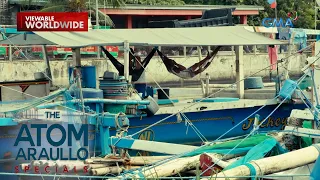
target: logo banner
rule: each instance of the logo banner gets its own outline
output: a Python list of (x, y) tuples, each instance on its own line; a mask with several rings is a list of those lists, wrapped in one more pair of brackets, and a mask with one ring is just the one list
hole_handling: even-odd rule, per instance
[(88, 31), (88, 13), (86, 12), (72, 12), (64, 13), (52, 12), (48, 13), (42, 12), (21, 12), (17, 13), (17, 30), (20, 31)]

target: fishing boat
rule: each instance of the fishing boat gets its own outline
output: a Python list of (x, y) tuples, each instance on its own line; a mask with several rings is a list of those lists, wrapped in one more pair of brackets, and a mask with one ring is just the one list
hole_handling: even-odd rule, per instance
[[(66, 126), (83, 122), (90, 124), (89, 143), (89, 151), (104, 155), (110, 154), (115, 146), (119, 148), (166, 154), (177, 154), (189, 150), (196, 149), (195, 145), (222, 137), (227, 138), (241, 136), (250, 133), (254, 128), (255, 119), (264, 119), (263, 131), (282, 130), (286, 124), (286, 119), (293, 109), (303, 109), (307, 106), (302, 101), (298, 101), (292, 96), (284, 98), (286, 101), (279, 100), (279, 95), (275, 94), (274, 98), (270, 100), (251, 100), (243, 99), (244, 95), (243, 54), (242, 45), (259, 45), (284, 44), (281, 42), (263, 37), (242, 27), (232, 26), (234, 27), (213, 27), (191, 28), (161, 29), (101, 30), (90, 30), (84, 33), (65, 33), (37, 32), (24, 38), (25, 35), (17, 36), (12, 39), (4, 40), (2, 44), (34, 44), (27, 38), (37, 39), (37, 44), (59, 45), (73, 48), (74, 68), (70, 71), (72, 83), (78, 86), (74, 89), (61, 89), (46, 96), (25, 101), (13, 102), (1, 102), (1, 112), (3, 116), (1, 120), (1, 135), (4, 141), (0, 143), (9, 145), (0, 151), (4, 158), (14, 160), (14, 156), (18, 153), (19, 148), (13, 146), (22, 126), (27, 125), (30, 129), (33, 123), (48, 124), (62, 123)], [(182, 45), (194, 46), (207, 45), (222, 46), (231, 45), (236, 46), (237, 68), (237, 93), (240, 98), (210, 98), (211, 93), (207, 90), (205, 98), (178, 101), (174, 99), (157, 100), (149, 96), (144, 99), (121, 99), (128, 89), (123, 89), (126, 91), (112, 93), (94, 88), (96, 80), (94, 68), (81, 65), (79, 52), (81, 47), (90, 46), (106, 46), (124, 46), (125, 51), (124, 76), (118, 77), (113, 73), (107, 73), (107, 77), (100, 80), (100, 89), (111, 87), (126, 87), (130, 84), (129, 67), (129, 45), (159, 46), (164, 45)], [(119, 99), (104, 98), (112, 95)], [(168, 38), (175, 34), (176, 39)], [(56, 100), (63, 96), (63, 101)], [(193, 34), (186, 38), (185, 34)], [(209, 38), (203, 34), (211, 34)], [(165, 90), (159, 86), (160, 92)], [(34, 128), (32, 133), (37, 133)], [(188, 127), (194, 129), (188, 131)], [(8, 166), (9, 169), (15, 166)], [(106, 37), (104, 41), (100, 39)], [(131, 93), (131, 97), (136, 93)], [(130, 136), (126, 139), (121, 138)], [(4, 86), (0, 88), (9, 88)]]

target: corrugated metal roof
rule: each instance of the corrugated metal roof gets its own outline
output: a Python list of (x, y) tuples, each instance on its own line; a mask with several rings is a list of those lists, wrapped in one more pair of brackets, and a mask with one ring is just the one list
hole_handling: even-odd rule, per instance
[[(109, 45), (122, 46), (125, 41), (127, 41), (133, 46), (141, 45), (150, 46), (218, 46), (216, 45), (225, 46), (248, 45), (262, 45), (285, 44), (285, 43), (275, 40), (267, 38), (254, 32), (251, 32), (240, 26), (226, 26), (224, 27), (211, 27), (189, 28), (165, 28), (143, 29), (121, 29), (99, 30), (90, 30), (87, 32), (36, 32), (34, 33), (40, 37), (35, 36), (31, 38), (39, 38), (36, 39), (23, 40), (23, 35), (18, 35), (15, 39), (10, 41), (8, 40), (0, 41), (0, 44), (17, 44), (22, 45), (39, 43), (40, 44), (51, 44), (69, 47), (79, 47), (92, 46)], [(20, 37), (21, 41), (17, 38)]]

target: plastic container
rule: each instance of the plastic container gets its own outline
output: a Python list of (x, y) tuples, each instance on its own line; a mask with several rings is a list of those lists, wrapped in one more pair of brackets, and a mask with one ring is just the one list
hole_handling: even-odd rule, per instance
[[(86, 88), (82, 88), (83, 98), (87, 99), (88, 98), (98, 98), (103, 99), (103, 91), (99, 89)], [(97, 110), (96, 107), (96, 105), (97, 103), (85, 103), (85, 106), (89, 106), (90, 108), (91, 109), (95, 111)], [(80, 99), (80, 93), (78, 93), (72, 92), (77, 99)], [(97, 104), (100, 104), (101, 111), (103, 109), (104, 105), (103, 103), (99, 103)]]
[(157, 102), (150, 96), (149, 96), (145, 99), (147, 100), (151, 101), (150, 102), (149, 106), (148, 104), (147, 107), (146, 111), (148, 116), (152, 116), (159, 110), (159, 106)]
[(134, 86), (138, 93), (142, 93), (142, 98), (146, 97), (147, 95), (147, 84), (145, 83), (136, 83), (138, 84), (134, 84)]
[(171, 89), (167, 88), (163, 88), (161, 89), (157, 89), (158, 97), (158, 99), (168, 99), (170, 97), (169, 90)]
[(147, 90), (147, 96), (155, 97), (154, 96), (155, 92), (153, 88), (154, 87), (148, 86), (146, 92)]
[[(96, 67), (94, 66), (83, 66), (81, 67), (82, 87), (85, 88), (96, 88)], [(74, 67), (69, 67), (69, 81), (73, 75), (73, 71)]]
[(291, 99), (295, 89), (296, 89), (297, 85), (298, 84), (294, 81), (289, 79), (287, 79), (280, 90), (279, 94), (283, 99), (288, 98), (286, 99)]
[(245, 79), (244, 82), (244, 88), (247, 89), (260, 89), (264, 87), (264, 85), (261, 77), (249, 77)]

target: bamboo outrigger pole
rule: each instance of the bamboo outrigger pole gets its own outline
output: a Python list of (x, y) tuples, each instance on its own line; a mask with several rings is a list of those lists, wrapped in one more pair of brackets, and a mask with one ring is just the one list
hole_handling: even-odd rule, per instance
[[(266, 175), (271, 174), (298, 167), (308, 164), (313, 163), (317, 159), (320, 154), (320, 143), (312, 146), (287, 153), (276, 156), (265, 158), (259, 160), (255, 160), (248, 163), (250, 165), (242, 165), (235, 168), (231, 169), (221, 172), (216, 175), (213, 175), (211, 179), (227, 177), (233, 177), (228, 179), (230, 180), (247, 179), (243, 176), (249, 176), (254, 173), (258, 176)], [(203, 180), (207, 180), (209, 178), (203, 178)], [(298, 157), (304, 157), (302, 158), (296, 158)], [(254, 170), (256, 172), (251, 172)]]

